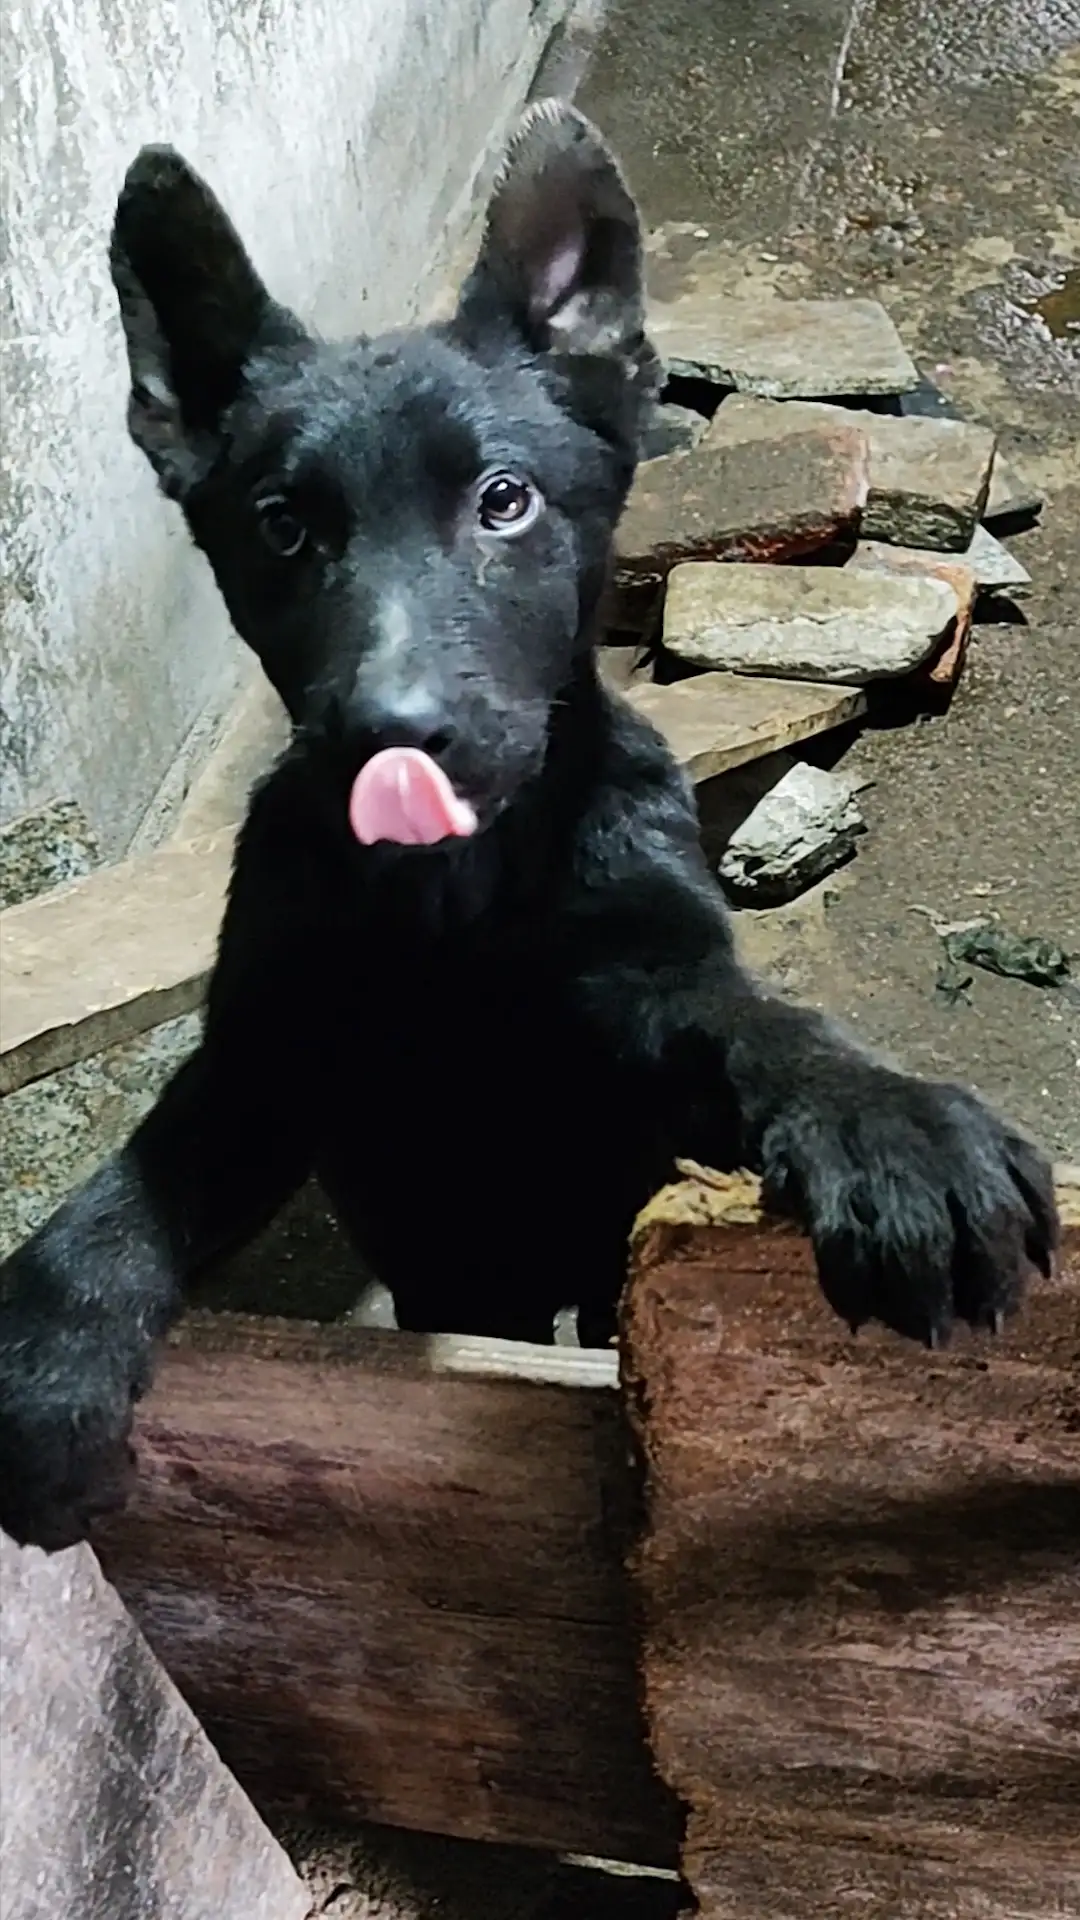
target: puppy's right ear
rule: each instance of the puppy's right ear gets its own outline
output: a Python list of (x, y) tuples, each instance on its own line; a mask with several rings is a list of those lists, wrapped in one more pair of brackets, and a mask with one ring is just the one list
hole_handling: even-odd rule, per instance
[(120, 194), (111, 240), (110, 263), (125, 332), (131, 379), (128, 423), (132, 437), (149, 458), (166, 493), (179, 498), (208, 473), (219, 453), (221, 416), (240, 391), (245, 368), (255, 354), (277, 347), (300, 345), (309, 339), (300, 322), (271, 299), (232, 225), (210, 188), (172, 148), (144, 147), (128, 171)]

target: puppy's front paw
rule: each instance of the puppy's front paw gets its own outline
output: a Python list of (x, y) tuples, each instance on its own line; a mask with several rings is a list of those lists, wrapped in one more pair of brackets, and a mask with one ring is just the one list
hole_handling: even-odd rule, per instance
[(0, 1525), (14, 1540), (56, 1550), (84, 1538), (94, 1517), (123, 1504), (133, 1479), (134, 1457), (130, 1442), (134, 1402), (144, 1383), (143, 1370), (112, 1327), (39, 1319), (19, 1306), (0, 1307)]
[(1051, 1168), (1043, 1155), (973, 1095), (952, 1085), (925, 1083), (859, 1062), (835, 1078), (824, 1097), (780, 1116), (764, 1137), (764, 1174), (769, 1197), (799, 1217), (813, 1239), (823, 1291), (834, 1308), (854, 1329), (872, 1318), (933, 1347), (947, 1339), (955, 1319), (995, 1331), (1018, 1308), (1030, 1268), (1049, 1274), (1058, 1232)]

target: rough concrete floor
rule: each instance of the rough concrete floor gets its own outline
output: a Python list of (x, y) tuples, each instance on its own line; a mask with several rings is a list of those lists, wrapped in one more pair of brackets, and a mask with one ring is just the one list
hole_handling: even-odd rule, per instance
[(749, 293), (755, 281), (791, 294), (874, 293), (887, 305), (920, 365), (964, 413), (997, 429), (1004, 449), (1047, 496), (1041, 525), (1013, 540), (1035, 583), (1015, 621), (979, 625), (964, 680), (948, 715), (895, 731), (863, 734), (845, 763), (876, 783), (864, 801), (870, 831), (849, 871), (831, 888), (782, 915), (740, 917), (746, 952), (793, 993), (849, 1017), (858, 1030), (917, 1070), (961, 1076), (1010, 1109), (1058, 1154), (1080, 1158), (1080, 1002), (981, 973), (967, 1005), (950, 1006), (933, 990), (939, 950), (920, 903), (948, 922), (996, 912), (1008, 926), (1080, 951), (1080, 335), (1055, 339), (1028, 305), (1080, 264), (1080, 5), (1071, 0), (614, 0), (577, 100), (616, 144), (650, 223), (694, 222), (729, 251), (733, 283)]

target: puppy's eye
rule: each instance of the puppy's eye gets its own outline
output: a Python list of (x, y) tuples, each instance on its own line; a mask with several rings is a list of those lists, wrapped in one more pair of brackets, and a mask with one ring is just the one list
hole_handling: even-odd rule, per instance
[(267, 548), (278, 558), (289, 559), (299, 555), (308, 541), (307, 530), (284, 496), (268, 496), (257, 503), (256, 512), (260, 536)]
[(516, 536), (533, 525), (542, 508), (541, 496), (529, 483), (509, 472), (497, 472), (487, 476), (480, 482), (477, 499), (477, 511), (481, 528), (490, 533)]

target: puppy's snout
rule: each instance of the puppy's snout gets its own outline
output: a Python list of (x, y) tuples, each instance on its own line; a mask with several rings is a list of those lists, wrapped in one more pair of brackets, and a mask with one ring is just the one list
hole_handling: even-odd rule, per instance
[(419, 613), (412, 597), (395, 588), (377, 598), (369, 616), (369, 637), (348, 701), (349, 732), (361, 739), (369, 752), (392, 746), (418, 747), (436, 761), (446, 756), (458, 733), (445, 680), (434, 652), (427, 623)]
[(420, 748), (436, 761), (442, 759), (453, 745), (456, 729), (446, 705), (435, 687), (419, 682), (411, 686), (398, 683), (359, 689), (351, 702), (349, 711), (350, 731), (360, 736), (375, 749), (391, 746), (408, 746)]

